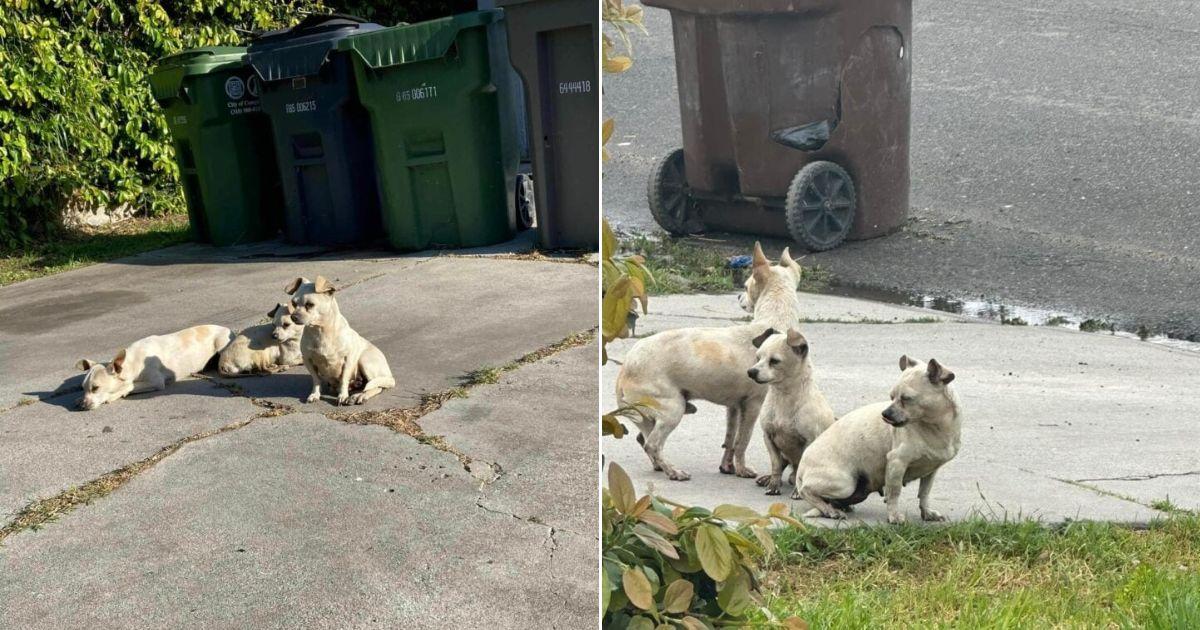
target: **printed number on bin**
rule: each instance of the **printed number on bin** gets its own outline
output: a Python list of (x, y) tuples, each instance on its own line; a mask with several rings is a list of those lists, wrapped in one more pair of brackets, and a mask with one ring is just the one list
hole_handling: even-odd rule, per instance
[(565, 81), (559, 83), (559, 94), (575, 94), (590, 93), (592, 89), (590, 80), (582, 80), (580, 81)]
[(396, 101), (401, 102), (416, 101), (429, 99), (437, 97), (437, 86), (422, 85), (418, 87), (396, 91)]
[(316, 111), (317, 105), (315, 100), (310, 100), (294, 103), (289, 103), (285, 104), (285, 112), (289, 114), (309, 112)]

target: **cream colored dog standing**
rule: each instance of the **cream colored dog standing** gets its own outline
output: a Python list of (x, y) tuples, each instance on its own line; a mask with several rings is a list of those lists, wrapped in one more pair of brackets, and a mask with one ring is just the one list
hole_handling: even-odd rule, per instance
[(361, 404), (388, 388), (394, 387), (395, 382), (385, 357), (379, 349), (354, 331), (343, 316), (333, 295), (337, 289), (324, 278), (318, 275), (309, 292), (303, 278), (297, 278), (292, 285), (293, 322), (305, 326), (300, 345), (303, 362), (312, 378), (313, 388), (306, 401), (310, 403), (320, 401), (322, 385), (337, 392), (337, 404)]
[(955, 375), (932, 358), (926, 365), (903, 356), (900, 360), (901, 378), (890, 394), (891, 401), (865, 406), (846, 414), (815, 440), (804, 453), (797, 476), (795, 498), (802, 498), (815, 508), (806, 515), (840, 519), (850, 507), (864, 500), (870, 493), (880, 491), (885, 497), (889, 523), (900, 523), (906, 520), (898, 504), (901, 488), (910, 480), (919, 479), (919, 508), (923, 520), (944, 520), (940, 514), (929, 507), (928, 500), (935, 474), (941, 466), (955, 457), (960, 447), (961, 411), (958, 399), (950, 387)]
[(779, 495), (783, 470), (790, 465), (794, 477), (805, 449), (836, 420), (835, 414), (814, 381), (808, 343), (804, 336), (795, 329), (789, 329), (785, 334), (770, 330), (754, 340), (757, 348), (757, 362), (747, 371), (748, 377), (758, 383), (767, 385), (767, 392), (759, 417), (765, 444), (771, 463), (771, 472), (756, 479), (759, 486), (766, 486), (766, 495)]
[(754, 313), (752, 323), (720, 328), (686, 328), (661, 332), (640, 341), (629, 350), (616, 380), (616, 397), (621, 406), (641, 404), (647, 417), (634, 414), (631, 418), (639, 427), (639, 440), (655, 469), (663, 471), (671, 480), (688, 480), (690, 475), (667, 461), (663, 455), (664, 442), (686, 413), (694, 410), (689, 401), (693, 399), (706, 400), (726, 407), (727, 426), (720, 472), (735, 473), (741, 477), (754, 477), (756, 473), (745, 465), (745, 452), (766, 391), (765, 387), (746, 378), (746, 367), (755, 361), (755, 350), (752, 341), (768, 329), (785, 330), (795, 326), (800, 314), (797, 289), (802, 270), (784, 249), (778, 266), (772, 267), (756, 242), (753, 255), (752, 277), (746, 281), (746, 293), (739, 298), (744, 308)]
[(180, 378), (202, 371), (218, 352), (232, 340), (233, 334), (229, 328), (213, 325), (199, 325), (172, 334), (151, 336), (139, 340), (119, 351), (113, 361), (107, 364), (82, 359), (75, 365), (86, 372), (82, 386), (84, 394), (77, 404), (79, 408), (89, 410), (132, 394), (163, 389)]
[(291, 321), (293, 306), (289, 303), (278, 303), (267, 315), (273, 319), (273, 323), (248, 327), (240, 332), (221, 352), (218, 367), (222, 376), (242, 376), (277, 372), (303, 363), (300, 347), (300, 339), (304, 327)]

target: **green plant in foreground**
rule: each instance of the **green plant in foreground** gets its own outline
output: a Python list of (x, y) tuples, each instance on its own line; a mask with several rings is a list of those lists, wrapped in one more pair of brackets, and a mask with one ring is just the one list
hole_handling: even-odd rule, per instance
[[(767, 517), (740, 506), (720, 505), (713, 510), (684, 506), (651, 495), (636, 496), (631, 480), (622, 468), (614, 463), (608, 468), (608, 487), (604, 488), (602, 526), (603, 550), (601, 579), (603, 626), (606, 630), (682, 628), (688, 630), (749, 626), (749, 614), (763, 614), (759, 593), (759, 560), (774, 552), (774, 542), (765, 527), (775, 519), (797, 526), (803, 525), (789, 515), (786, 504), (772, 504)], [(781, 623), (768, 624), (788, 628), (806, 628), (802, 620), (791, 617)], [(741, 523), (741, 531), (732, 524)], [(742, 534), (748, 530), (752, 538)]]
[[(614, 339), (627, 337), (629, 333), (629, 316), (635, 300), (641, 303), (643, 313), (647, 312), (648, 306), (647, 285), (656, 281), (645, 265), (645, 258), (639, 255), (618, 256), (616, 238), (607, 222), (603, 221), (602, 226), (601, 269), (602, 273), (602, 348)], [(602, 351), (602, 361), (607, 363), (607, 353)]]

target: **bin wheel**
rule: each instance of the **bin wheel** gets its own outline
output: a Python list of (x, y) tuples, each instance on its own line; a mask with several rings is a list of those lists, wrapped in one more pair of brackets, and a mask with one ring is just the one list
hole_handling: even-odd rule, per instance
[(531, 228), (534, 224), (535, 208), (535, 198), (532, 178), (528, 174), (521, 173), (516, 176), (515, 197), (516, 219), (518, 232)]
[(680, 236), (703, 231), (705, 226), (696, 216), (696, 204), (689, 194), (686, 183), (683, 149), (677, 149), (659, 161), (651, 173), (648, 184), (648, 204), (652, 215), (656, 222), (670, 234)]
[(829, 161), (815, 161), (803, 167), (793, 179), (787, 193), (785, 205), (788, 230), (794, 239), (812, 251), (823, 251), (834, 248), (843, 242), (852, 227), (857, 203), (855, 187), (851, 177), (841, 166)]

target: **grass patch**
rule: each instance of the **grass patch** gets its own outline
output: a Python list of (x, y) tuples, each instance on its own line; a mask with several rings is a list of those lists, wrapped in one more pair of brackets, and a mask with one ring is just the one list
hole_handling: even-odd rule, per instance
[(1098, 319), (1087, 319), (1079, 324), (1079, 330), (1083, 332), (1111, 332), (1115, 331), (1115, 325)]
[[(623, 246), (623, 251), (640, 254), (646, 258), (646, 266), (657, 281), (646, 288), (650, 295), (702, 293), (726, 293), (743, 289), (742, 282), (735, 282), (734, 273), (726, 267), (728, 254), (721, 246), (703, 244), (693, 239), (665, 236), (651, 237), (639, 234), (630, 238)], [(820, 266), (812, 266), (801, 263), (802, 275), (799, 291), (821, 291), (829, 285), (830, 273)]]
[(1076, 522), (1050, 527), (1031, 521), (1001, 523), (973, 520), (942, 526), (869, 526), (835, 530), (819, 528), (781, 530), (774, 535), (781, 554), (766, 576), (767, 605), (778, 618), (797, 614), (813, 628), (1066, 627), (1190, 628), (1200, 626), (1200, 516), (1181, 515), (1152, 523), (1145, 531), (1110, 523)]
[(1044, 324), (1046, 326), (1063, 326), (1069, 324), (1070, 320), (1065, 316), (1059, 315), (1055, 315), (1046, 320)]
[(93, 264), (186, 242), (189, 238), (187, 215), (177, 214), (151, 218), (135, 218), (121, 222), (113, 226), (76, 232), (33, 244), (19, 251), (0, 253), (0, 286), (75, 269)]

